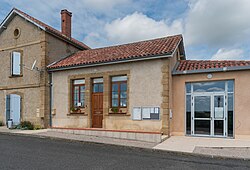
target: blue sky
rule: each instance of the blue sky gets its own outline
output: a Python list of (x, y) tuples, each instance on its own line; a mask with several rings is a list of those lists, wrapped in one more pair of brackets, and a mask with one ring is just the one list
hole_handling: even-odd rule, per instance
[(250, 12), (250, 0), (76, 0), (53, 0), (49, 1), (45, 0), (1, 0), (0, 5), (0, 21), (2, 21), (13, 7), (15, 7), (44, 22), (60, 30), (60, 10), (65, 8), (73, 13), (73, 37), (85, 43), (93, 48), (131, 42), (161, 37), (176, 34), (183, 34), (187, 59), (205, 59), (224, 60), (228, 59), (243, 60), (250, 60)]

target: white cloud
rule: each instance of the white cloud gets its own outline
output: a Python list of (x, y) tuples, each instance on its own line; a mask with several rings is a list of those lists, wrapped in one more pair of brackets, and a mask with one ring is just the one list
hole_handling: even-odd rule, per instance
[(243, 55), (244, 51), (241, 49), (226, 49), (222, 48), (218, 50), (216, 54), (213, 55), (211, 59), (214, 60), (241, 60), (243, 59)]
[(189, 3), (190, 10), (188, 11), (186, 20), (185, 21), (185, 36), (188, 44), (194, 45), (199, 44), (206, 44), (212, 46), (226, 45), (231, 43), (235, 43), (249, 40), (250, 32), (250, 17), (249, 13), (250, 9), (250, 0), (191, 0)]
[(117, 43), (122, 43), (135, 41), (142, 40), (159, 37), (176, 34), (179, 34), (183, 32), (181, 20), (174, 20), (173, 22), (169, 23), (163, 20), (157, 21), (141, 13), (135, 12), (133, 14), (125, 16), (124, 18), (120, 18), (113, 21), (105, 25), (105, 30), (107, 33), (107, 38), (111, 41)]

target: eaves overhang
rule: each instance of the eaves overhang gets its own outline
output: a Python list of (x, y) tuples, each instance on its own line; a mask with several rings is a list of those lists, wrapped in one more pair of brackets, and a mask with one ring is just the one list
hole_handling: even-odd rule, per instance
[(170, 54), (158, 55), (142, 57), (138, 58), (117, 60), (113, 61), (101, 62), (87, 64), (83, 64), (67, 66), (63, 67), (49, 68), (49, 66), (50, 66), (56, 63), (53, 63), (48, 66), (48, 70), (50, 72), (62, 71), (67, 70), (78, 69), (82, 68), (98, 66), (109, 65), (115, 64), (126, 63), (138, 61), (142, 61), (149, 60), (157, 59), (168, 58), (173, 57), (173, 53)]
[(207, 73), (222, 72), (238, 71), (249, 70), (250, 70), (250, 66), (235, 66), (233, 67), (214, 68), (206, 69), (192, 70), (176, 71), (176, 68), (173, 69), (172, 74), (173, 75), (185, 75), (192, 74)]

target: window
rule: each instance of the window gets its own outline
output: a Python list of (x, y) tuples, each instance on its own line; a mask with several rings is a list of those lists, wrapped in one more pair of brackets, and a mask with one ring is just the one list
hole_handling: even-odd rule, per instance
[(72, 102), (73, 100), (72, 106), (75, 108), (84, 107), (85, 105), (85, 79), (80, 79), (76, 80), (73, 80), (72, 85), (72, 90), (73, 96), (72, 94), (73, 99)]
[(102, 93), (103, 91), (103, 78), (97, 78), (93, 79), (93, 93)]
[(116, 107), (120, 108), (123, 107), (127, 107), (127, 76), (114, 76), (116, 77), (112, 77), (112, 82), (111, 99), (111, 103), (112, 107)]
[(11, 75), (14, 76), (20, 76), (21, 74), (21, 53), (19, 52), (12, 52), (11, 57)]

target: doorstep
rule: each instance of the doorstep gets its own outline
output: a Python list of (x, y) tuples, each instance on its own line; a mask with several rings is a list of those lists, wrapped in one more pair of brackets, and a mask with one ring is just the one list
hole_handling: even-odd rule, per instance
[(90, 136), (106, 137), (113, 138), (130, 140), (141, 141), (147, 142), (158, 143), (162, 142), (168, 136), (163, 136), (161, 133), (157, 132), (145, 132), (141, 131), (121, 130), (109, 130), (90, 128), (86, 128), (82, 129), (78, 128), (64, 128), (54, 127), (50, 129), (50, 131), (66, 133), (71, 134), (83, 135)]

